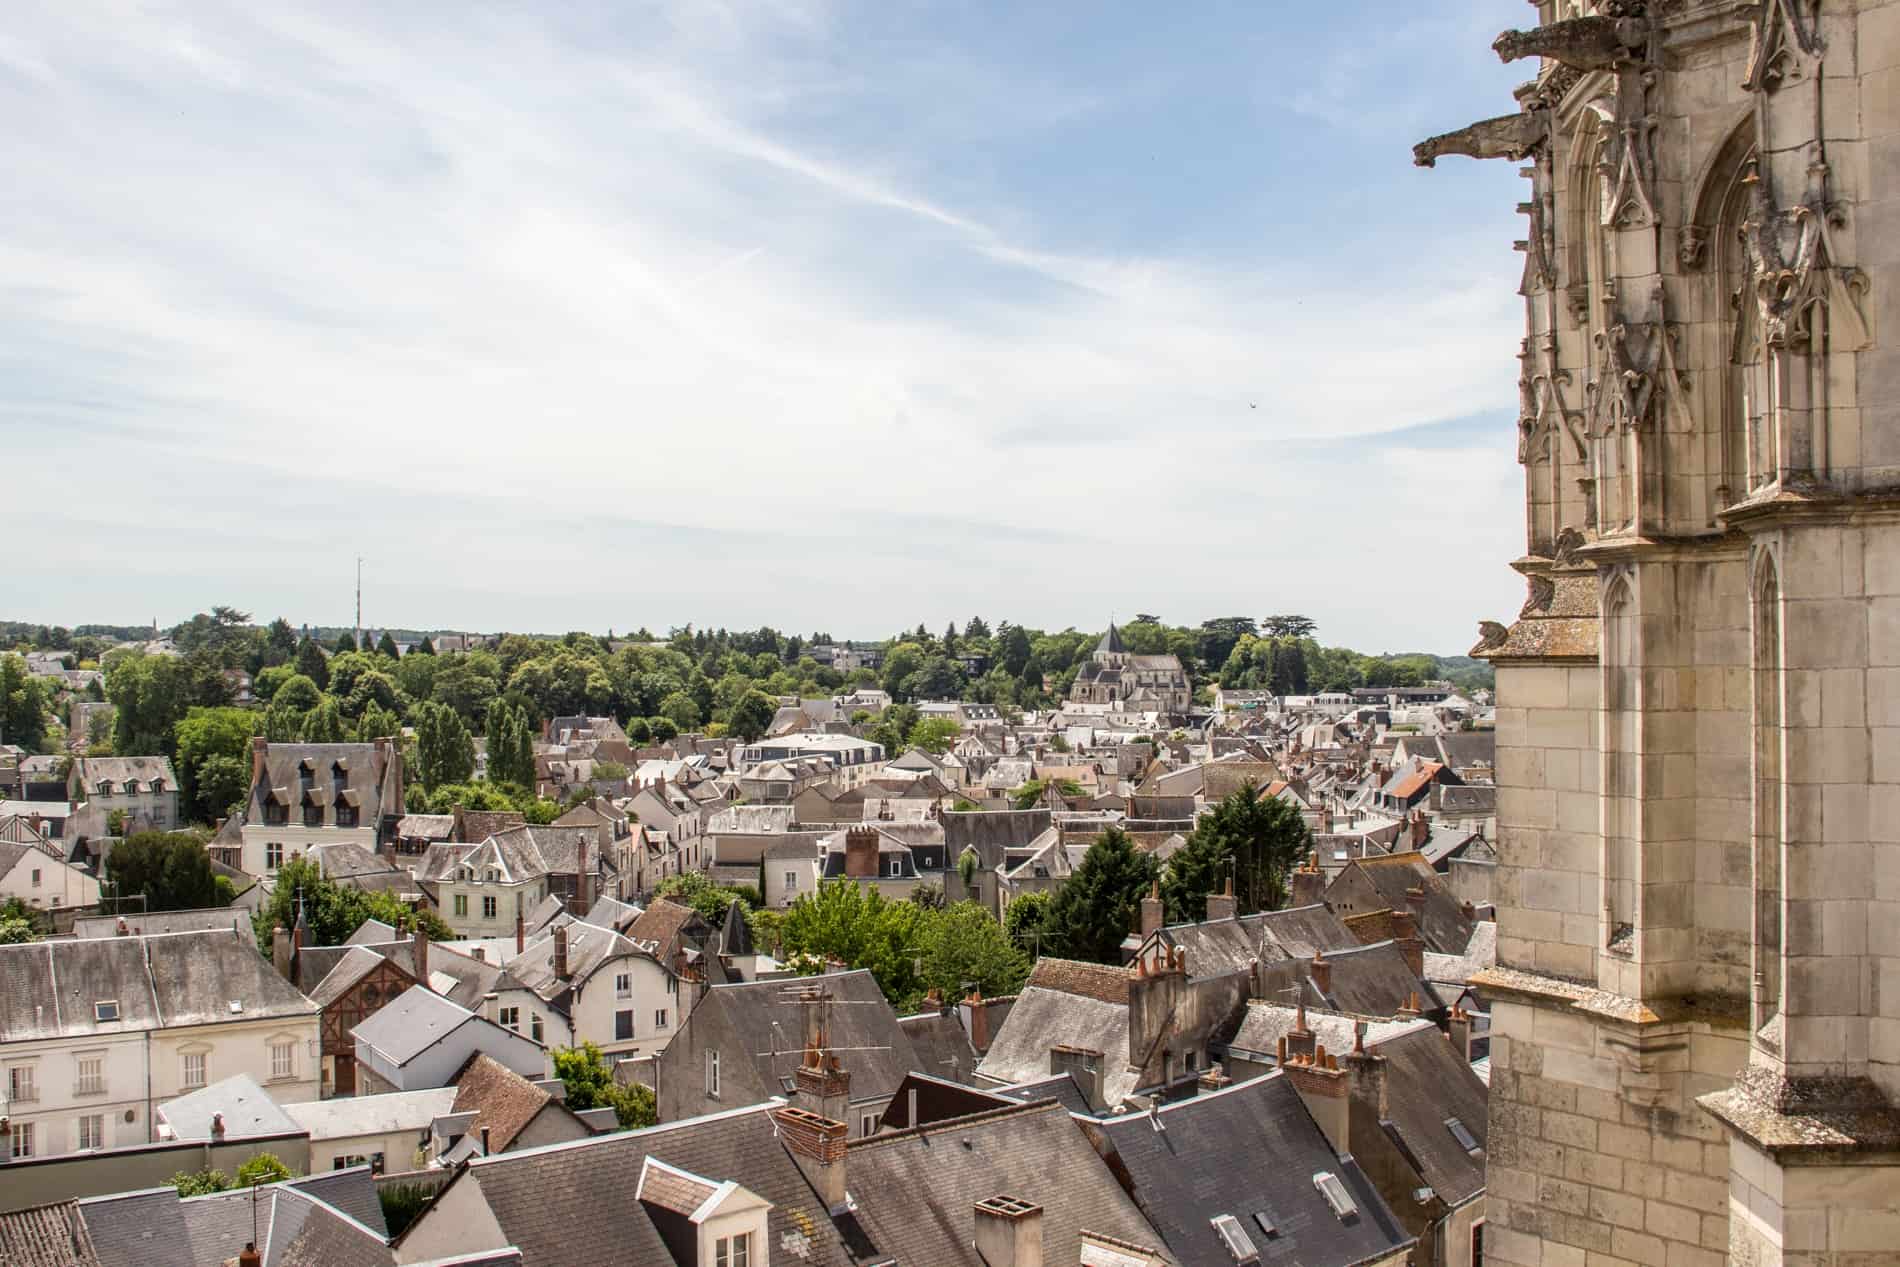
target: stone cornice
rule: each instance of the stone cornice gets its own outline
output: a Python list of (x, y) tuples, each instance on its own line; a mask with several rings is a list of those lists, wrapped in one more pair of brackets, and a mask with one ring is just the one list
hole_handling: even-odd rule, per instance
[(1900, 523), (1900, 489), (1885, 489), (1849, 494), (1811, 484), (1791, 484), (1775, 487), (1718, 513), (1718, 520), (1731, 528), (1752, 534), (1798, 524), (1835, 524), (1857, 522)]
[(1746, 1005), (1744, 1000), (1721, 998), (1675, 998), (1645, 1002), (1587, 984), (1503, 967), (1494, 967), (1475, 973), (1469, 984), (1486, 998), (1575, 1012), (1594, 1022), (1633, 1036), (1679, 1032), (1685, 1027), (1700, 1026), (1710, 1030), (1738, 1030), (1746, 1028)]

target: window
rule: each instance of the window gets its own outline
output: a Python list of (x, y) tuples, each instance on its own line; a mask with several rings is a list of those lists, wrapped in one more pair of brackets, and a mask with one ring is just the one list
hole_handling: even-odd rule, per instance
[(37, 1088), (35, 1067), (31, 1065), (15, 1065), (8, 1068), (8, 1097), (11, 1102), (37, 1102)]
[(77, 1147), (82, 1151), (99, 1149), (103, 1147), (103, 1115), (85, 1115), (78, 1118)]
[(520, 1013), (519, 1007), (505, 1007), (498, 1010), (498, 1023), (505, 1028), (518, 1033)]
[(1240, 1223), (1231, 1214), (1221, 1214), (1209, 1220), (1232, 1259), (1236, 1263), (1259, 1263), (1258, 1251)]
[(281, 868), (283, 864), (283, 846), (281, 842), (270, 842), (265, 845), (265, 865), (267, 870), (276, 870)]
[(1357, 1204), (1338, 1177), (1330, 1172), (1318, 1172), (1313, 1177), (1313, 1184), (1325, 1199), (1337, 1217), (1343, 1221), (1357, 1214)]
[(716, 1098), (720, 1095), (720, 1053), (716, 1050), (709, 1050), (706, 1054), (705, 1091), (708, 1096)]
[(288, 821), (288, 806), (273, 800), (267, 800), (264, 809), (264, 820), (266, 825), (274, 825), (279, 826), (286, 825)]
[(335, 825), (340, 828), (356, 828), (360, 825), (359, 810), (356, 806), (338, 803), (335, 808)]
[(632, 973), (616, 973), (615, 982), (615, 994), (617, 999), (626, 999), (632, 997)]
[(315, 804), (305, 804), (303, 811), (303, 825), (308, 828), (314, 828), (321, 827), (323, 822), (322, 806)]
[(453, 896), (453, 912), (456, 917), (466, 918), (468, 912), (468, 900), (467, 895), (458, 893)]
[(1459, 1146), (1469, 1153), (1476, 1153), (1482, 1147), (1470, 1131), (1458, 1117), (1445, 1118), (1444, 1124)]
[(879, 1124), (879, 1115), (871, 1113), (865, 1113), (860, 1116), (860, 1136), (865, 1137), (873, 1136), (877, 1131)]
[(181, 1058), (181, 1085), (186, 1089), (200, 1089), (206, 1085), (206, 1055), (202, 1053), (182, 1053)]
[(531, 1039), (538, 1043), (544, 1041), (543, 1018), (538, 1014), (530, 1014)]
[(30, 887), (37, 888), (41, 887), (42, 879), (42, 871), (38, 868), (31, 869), (30, 883)]
[(294, 1077), (294, 1042), (272, 1043), (270, 1047), (271, 1067), (271, 1079), (288, 1079)]
[(668, 1009), (657, 1009), (655, 1013), (655, 1029), (664, 1029), (668, 1027)]
[(1472, 1225), (1471, 1234), (1471, 1252), (1470, 1261), (1471, 1267), (1484, 1267), (1483, 1246), (1484, 1220), (1479, 1220)]
[(725, 1237), (718, 1238), (715, 1243), (715, 1267), (750, 1267), (752, 1259), (750, 1253), (752, 1233), (743, 1233), (729, 1238)]
[(798, 888), (798, 878), (796, 870), (788, 870), (784, 872), (784, 888), (787, 893), (795, 893)]
[(29, 1158), (35, 1155), (35, 1123), (20, 1123), (14, 1125), (11, 1134), (11, 1156), (15, 1159)]
[(103, 780), (98, 785), (98, 791), (101, 796), (111, 796), (113, 793), (113, 783), (109, 780)]
[(497, 898), (493, 895), (484, 895), (482, 899), (482, 910), (484, 920), (494, 920), (497, 916)]
[(75, 1093), (79, 1095), (95, 1095), (104, 1093), (103, 1056), (95, 1055), (84, 1055), (77, 1058), (77, 1075)]
[(630, 1009), (615, 1012), (615, 1041), (628, 1041), (634, 1037), (633, 1013)]
[(667, 993), (670, 995), (676, 995), (678, 991), (678, 979), (670, 974), (667, 977)]

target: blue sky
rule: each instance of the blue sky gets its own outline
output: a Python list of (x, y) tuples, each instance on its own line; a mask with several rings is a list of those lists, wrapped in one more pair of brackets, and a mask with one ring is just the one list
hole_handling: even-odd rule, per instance
[(1521, 5), (1008, 4), (754, 0), (592, 4), (287, 3), (24, 7), (0, 31), (0, 226), (0, 413), (15, 541), (0, 619), (171, 622), (219, 601), (312, 624), (348, 621), (355, 555), (363, 553), (369, 624), (552, 631), (695, 622), (871, 635), (979, 614), (1059, 628), (1147, 610), (1172, 621), (1300, 609), (1329, 640), (1368, 649), (1459, 651), (1517, 600), (1523, 514), (1512, 430), (1522, 185), (1509, 163), (1410, 166), (1412, 141), (1510, 108), (1515, 74), (1486, 49)]

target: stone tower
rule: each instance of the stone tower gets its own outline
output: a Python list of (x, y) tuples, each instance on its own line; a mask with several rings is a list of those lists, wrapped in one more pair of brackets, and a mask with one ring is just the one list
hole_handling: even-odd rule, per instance
[(1418, 163), (1454, 154), (1522, 162), (1526, 194), (1518, 455), (1526, 470), (1526, 601), (1514, 624), (1485, 623), (1479, 649), (1498, 672), (1499, 965), (1483, 982), (1495, 1008), (1486, 1255), (1525, 1267), (1628, 1261), (1655, 1265), (1900, 1262), (1900, 734), (1900, 0), (1540, 0), (1535, 30), (1505, 32), (1493, 47), (1504, 60), (1540, 59), (1513, 112), (1419, 144)]

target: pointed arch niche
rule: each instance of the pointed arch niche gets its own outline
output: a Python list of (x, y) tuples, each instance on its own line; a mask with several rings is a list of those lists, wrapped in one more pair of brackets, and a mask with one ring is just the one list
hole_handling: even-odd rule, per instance
[(1753, 1019), (1757, 1046), (1779, 1057), (1781, 1026), (1784, 886), (1783, 849), (1785, 826), (1783, 786), (1785, 759), (1783, 644), (1777, 558), (1771, 550), (1762, 548), (1755, 561), (1751, 586), (1751, 655), (1753, 687), (1753, 828), (1752, 832), (1753, 946)]
[(1602, 947), (1611, 954), (1627, 958), (1635, 956), (1636, 930), (1641, 926), (1638, 843), (1642, 793), (1639, 724), (1642, 708), (1642, 693), (1639, 615), (1634, 586), (1627, 571), (1610, 575), (1603, 590), (1601, 637), (1601, 863)]
[(1721, 146), (1716, 149), (1697, 182), (1690, 222), (1686, 229), (1689, 263), (1708, 265), (1712, 312), (1719, 318), (1724, 336), (1720, 391), (1711, 395), (1718, 415), (1704, 420), (1714, 433), (1709, 467), (1714, 479), (1709, 503), (1717, 510), (1741, 501), (1775, 481), (1782, 459), (1776, 432), (1772, 364), (1766, 353), (1755, 283), (1758, 261), (1755, 239), (1762, 217), (1756, 124), (1751, 110), (1739, 119)]

